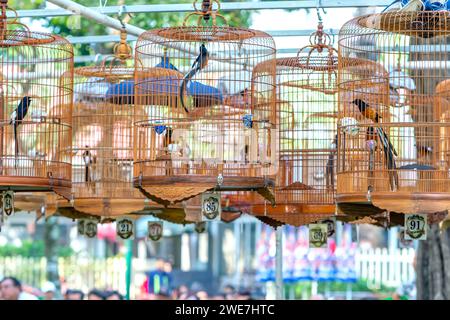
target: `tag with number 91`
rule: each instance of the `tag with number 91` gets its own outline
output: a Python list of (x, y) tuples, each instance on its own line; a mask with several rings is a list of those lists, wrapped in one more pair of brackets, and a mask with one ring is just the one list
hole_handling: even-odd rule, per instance
[(404, 227), (405, 229), (405, 240), (426, 240), (427, 236), (427, 214), (405, 214), (405, 223)]

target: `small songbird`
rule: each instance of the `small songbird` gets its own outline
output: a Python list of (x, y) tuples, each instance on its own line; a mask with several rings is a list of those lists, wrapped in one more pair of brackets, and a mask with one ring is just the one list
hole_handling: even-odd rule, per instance
[(179, 94), (180, 98), (180, 102), (182, 106), (187, 113), (189, 113), (189, 112), (185, 105), (184, 100), (184, 93), (186, 89), (186, 87), (189, 81), (194, 77), (196, 73), (206, 67), (208, 63), (209, 57), (209, 53), (205, 45), (203, 43), (200, 47), (200, 52), (193, 64), (192, 63), (191, 69), (184, 77), (180, 86)]
[(173, 130), (171, 127), (167, 127), (166, 130), (166, 135), (163, 141), (163, 149), (166, 153), (170, 153), (176, 150), (171, 150), (173, 147), (173, 138), (172, 140), (173, 134)]
[(13, 125), (14, 130), (15, 150), (15, 156), (16, 158), (19, 152), (19, 151), (17, 135), (17, 131), (19, 124), (21, 124), (26, 115), (31, 102), (31, 98), (28, 96), (24, 96), (15, 110), (11, 113), (10, 120), (10, 125)]
[(335, 158), (337, 147), (337, 142), (338, 138), (337, 133), (330, 147), (331, 150), (329, 154), (328, 159), (326, 166), (326, 177), (327, 189), (333, 189), (334, 187), (334, 174)]
[[(384, 155), (386, 164), (389, 171), (390, 182), (391, 186), (391, 190), (395, 190), (398, 186), (398, 175), (396, 171), (396, 167), (395, 158), (398, 154), (390, 141), (387, 135), (381, 127), (376, 127), (376, 131), (382, 146), (383, 146)], [(379, 123), (381, 117), (375, 109), (371, 107), (364, 101), (360, 99), (356, 99), (351, 103), (357, 105), (359, 110), (364, 117), (370, 120), (375, 123)], [(373, 136), (373, 129), (369, 129), (368, 127), (368, 136)]]
[(92, 179), (91, 179), (89, 171), (90, 166), (95, 162), (95, 156), (93, 156), (89, 148), (89, 146), (85, 145), (86, 149), (83, 153), (82, 155), (85, 166), (85, 182), (91, 182)]

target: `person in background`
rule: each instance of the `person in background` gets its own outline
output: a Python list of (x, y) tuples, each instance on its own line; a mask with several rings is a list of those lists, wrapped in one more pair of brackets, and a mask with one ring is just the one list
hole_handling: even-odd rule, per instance
[(105, 300), (124, 300), (124, 298), (119, 292), (114, 290), (115, 291), (109, 291), (105, 292), (104, 297), (105, 295)]
[(189, 296), (189, 288), (185, 285), (180, 285), (177, 290), (178, 290), (178, 297), (177, 295), (176, 299), (181, 300), (187, 300), (187, 299)]
[(251, 293), (251, 292), (247, 290), (243, 290), (241, 291), (237, 294), (235, 299), (238, 300), (252, 300)]
[(147, 290), (148, 294), (158, 295), (159, 294), (170, 295), (171, 279), (171, 264), (162, 259), (158, 259), (156, 262), (155, 269), (147, 273)]
[(68, 289), (65, 294), (64, 296), (65, 300), (83, 300), (84, 298), (84, 293), (80, 290), (78, 290)]
[(226, 285), (223, 290), (223, 295), (224, 295), (226, 300), (234, 300), (235, 298), (236, 293), (236, 289), (231, 285)]
[(22, 290), (22, 285), (20, 281), (16, 278), (12, 277), (6, 277), (0, 282), (0, 286), (3, 298), (6, 300), (37, 300), (39, 299), (35, 296)]
[(202, 290), (198, 291), (195, 295), (196, 296), (198, 300), (209, 300), (209, 296), (207, 292), (208, 291)]
[(88, 294), (88, 300), (105, 300), (105, 298), (104, 293), (97, 289), (92, 289)]
[(56, 290), (56, 286), (51, 282), (46, 282), (43, 286), (41, 290), (44, 296), (43, 297), (44, 300), (56, 300), (55, 298)]

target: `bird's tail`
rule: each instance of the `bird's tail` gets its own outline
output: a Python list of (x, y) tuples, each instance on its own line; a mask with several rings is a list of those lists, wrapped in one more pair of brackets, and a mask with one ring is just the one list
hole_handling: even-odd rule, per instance
[(13, 125), (14, 135), (15, 151), (15, 168), (17, 168), (17, 158), (19, 151), (17, 135), (17, 124), (15, 124)]
[(399, 184), (399, 180), (398, 175), (396, 168), (395, 156), (398, 156), (396, 151), (385, 132), (384, 132), (382, 128), (378, 127), (377, 130), (379, 137), (383, 147), (384, 155), (386, 164), (388, 171), (391, 188), (392, 191), (394, 191), (398, 188)]
[(334, 139), (333, 142), (335, 149), (333, 148), (330, 152), (328, 158), (328, 160), (326, 166), (326, 173), (327, 189), (333, 189), (334, 187), (334, 171), (335, 155), (337, 151), (337, 134)]
[(334, 185), (334, 154), (330, 154), (329, 158), (326, 165), (326, 177), (327, 189), (329, 190), (333, 189)]
[(190, 113), (185, 105), (184, 98), (184, 94), (186, 90), (186, 87), (188, 83), (196, 73), (199, 70), (197, 69), (191, 69), (185, 76), (182, 81), (180, 86), (179, 95), (180, 102), (183, 108), (186, 112), (186, 113)]
[(184, 77), (180, 86), (179, 94), (179, 98), (181, 105), (186, 112), (186, 113), (190, 113), (189, 112), (185, 105), (184, 98), (184, 94), (187, 83), (186, 77), (185, 79)]

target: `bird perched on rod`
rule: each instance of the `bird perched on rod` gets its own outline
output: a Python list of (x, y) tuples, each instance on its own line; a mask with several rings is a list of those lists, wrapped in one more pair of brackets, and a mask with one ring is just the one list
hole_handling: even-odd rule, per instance
[(85, 166), (85, 182), (91, 182), (92, 180), (89, 172), (89, 168), (92, 164), (96, 162), (96, 160), (95, 156), (93, 156), (89, 148), (89, 146), (85, 145), (86, 149), (83, 153), (82, 155)]
[(327, 163), (326, 164), (326, 179), (327, 189), (332, 190), (334, 187), (334, 175), (335, 157), (337, 149), (337, 145), (338, 135), (336, 134), (334, 139), (330, 147), (331, 150), (329, 154)]
[(21, 124), (27, 113), (30, 106), (31, 100), (32, 99), (28, 96), (24, 96), (19, 103), (16, 109), (11, 113), (10, 120), (10, 125), (13, 125), (14, 132), (15, 148), (15, 156), (16, 158), (19, 152), (19, 151), (17, 135), (17, 131), (19, 124)]
[(177, 150), (173, 150), (173, 130), (171, 127), (167, 127), (166, 130), (166, 135), (163, 141), (163, 151), (168, 154), (175, 151)]
[(196, 73), (206, 67), (208, 63), (209, 57), (209, 53), (205, 45), (201, 44), (200, 48), (200, 52), (196, 59), (192, 65), (190, 70), (184, 77), (181, 83), (179, 93), (180, 98), (180, 102), (182, 106), (187, 113), (189, 113), (189, 112), (185, 105), (184, 100), (184, 92), (186, 91), (186, 87), (189, 81), (194, 77)]
[[(381, 127), (376, 127), (376, 132), (383, 147), (385, 161), (389, 171), (389, 175), (391, 190), (395, 191), (398, 186), (398, 175), (396, 171), (396, 167), (395, 158), (398, 154), (390, 141), (387, 135)], [(360, 99), (356, 99), (351, 102), (356, 105), (363, 116), (373, 122), (378, 124), (381, 118), (381, 117), (375, 109), (371, 107), (364, 101)], [(367, 135), (370, 136), (373, 134), (373, 128), (369, 127)]]

